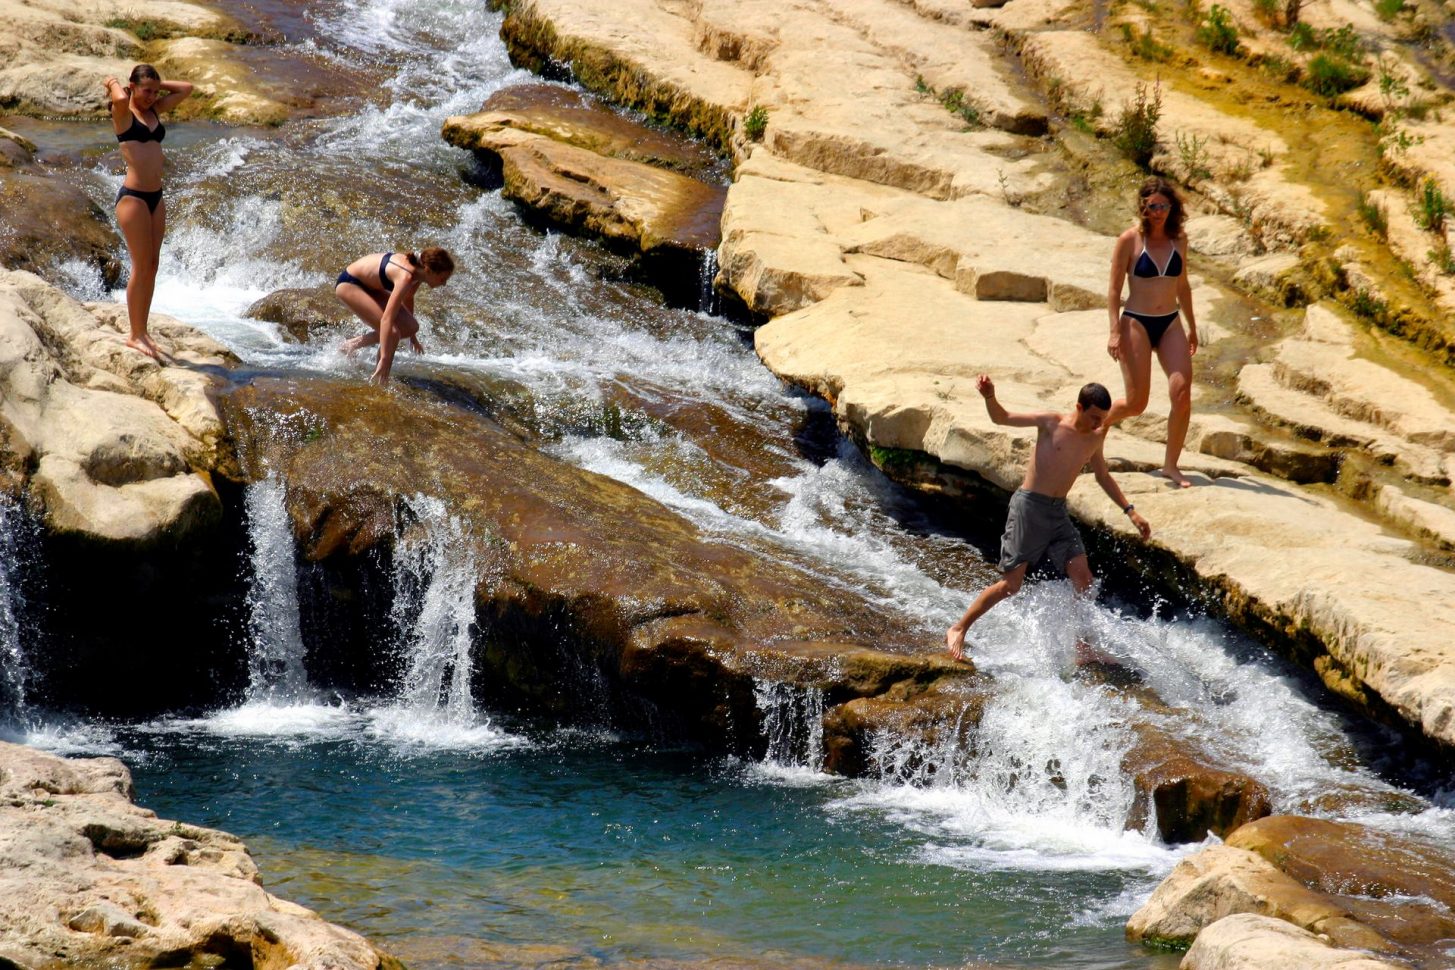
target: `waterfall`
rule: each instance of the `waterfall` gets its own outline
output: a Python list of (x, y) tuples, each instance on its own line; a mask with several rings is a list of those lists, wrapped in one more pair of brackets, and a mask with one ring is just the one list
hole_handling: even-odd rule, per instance
[(716, 250), (704, 250), (700, 255), (699, 278), (698, 310), (703, 313), (711, 314), (717, 312), (718, 304), (714, 283), (718, 268), (718, 259)]
[(399, 695), (401, 706), (417, 714), (443, 714), (450, 724), (463, 725), (478, 721), (471, 690), (472, 663), (471, 647), (475, 618), (475, 590), (482, 577), (478, 544), (439, 499), (417, 495), (406, 502), (406, 511), (413, 521), (402, 530), (395, 551), (395, 597), (393, 616), (404, 646), (406, 667)]
[(22, 510), (11, 500), (0, 496), (0, 723), (21, 721), (26, 711), (26, 689), (29, 673), (18, 616), (22, 604), (18, 568), (21, 562), (19, 536), (22, 526)]
[(301, 636), (293, 535), (284, 502), (286, 493), (283, 483), (271, 475), (247, 487), (245, 499), (251, 549), (251, 586), (247, 594), (248, 626), (250, 635), (248, 703), (267, 701), (290, 703), (309, 701), (311, 693), (304, 665), (305, 650)]
[(825, 706), (824, 695), (821, 690), (782, 682), (755, 679), (754, 690), (756, 705), (762, 717), (762, 727), (767, 746), (764, 759), (767, 764), (781, 768), (799, 768), (817, 771), (821, 768), (823, 755), (823, 718)]

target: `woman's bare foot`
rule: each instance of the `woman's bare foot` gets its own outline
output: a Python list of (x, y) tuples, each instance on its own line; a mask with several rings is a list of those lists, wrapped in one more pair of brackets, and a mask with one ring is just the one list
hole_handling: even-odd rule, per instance
[(1192, 488), (1193, 482), (1189, 479), (1174, 465), (1163, 466), (1163, 468), (1158, 473), (1169, 479), (1177, 488)]
[(955, 661), (965, 661), (965, 636), (967, 631), (952, 626), (947, 630), (946, 637), (947, 652)]
[(125, 342), (127, 346), (161, 363), (165, 363), (168, 357), (147, 334), (140, 337), (129, 337)]

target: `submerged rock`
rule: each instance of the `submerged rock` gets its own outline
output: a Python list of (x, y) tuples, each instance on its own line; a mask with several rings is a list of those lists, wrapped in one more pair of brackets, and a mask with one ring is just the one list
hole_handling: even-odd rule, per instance
[(267, 893), (245, 844), (224, 832), (157, 818), (155, 813), (134, 804), (131, 775), (121, 762), (111, 758), (68, 760), (0, 741), (0, 964), (33, 969), (85, 966), (124, 968), (227, 965), (292, 967), (325, 970), (394, 970), (401, 965), (357, 934), (327, 922), (312, 911)]

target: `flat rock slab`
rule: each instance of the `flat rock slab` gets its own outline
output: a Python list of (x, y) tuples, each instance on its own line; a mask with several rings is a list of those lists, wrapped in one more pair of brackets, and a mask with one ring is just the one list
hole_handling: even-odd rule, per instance
[(244, 843), (224, 832), (157, 818), (153, 812), (133, 804), (131, 775), (121, 762), (110, 758), (68, 760), (0, 741), (0, 960), (11, 966), (38, 968), (100, 966), (123, 968), (208, 964), (223, 955), (241, 965), (337, 970), (392, 970), (400, 965), (357, 934), (324, 921), (316, 913), (267, 893)]
[(679, 173), (679, 168), (706, 170), (704, 155), (690, 152), (683, 144), (607, 111), (539, 93), (507, 100), (518, 106), (510, 108), (489, 105), (479, 114), (447, 118), (441, 135), (450, 143), (498, 160), (504, 180), (503, 195), (528, 207), (552, 223), (648, 253), (661, 249), (695, 252), (717, 249), (726, 187)]

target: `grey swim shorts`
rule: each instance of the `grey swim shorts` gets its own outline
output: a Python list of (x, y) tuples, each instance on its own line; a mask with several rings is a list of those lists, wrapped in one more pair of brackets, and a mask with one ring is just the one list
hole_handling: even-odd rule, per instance
[(1005, 529), (1002, 539), (999, 567), (1002, 572), (1009, 572), (1022, 563), (1028, 563), (1033, 567), (1047, 553), (1057, 570), (1064, 574), (1068, 562), (1085, 551), (1079, 532), (1069, 516), (1065, 498), (1054, 498), (1018, 488), (1011, 498)]

